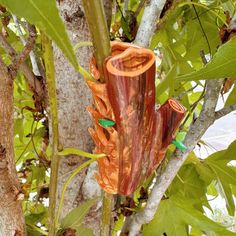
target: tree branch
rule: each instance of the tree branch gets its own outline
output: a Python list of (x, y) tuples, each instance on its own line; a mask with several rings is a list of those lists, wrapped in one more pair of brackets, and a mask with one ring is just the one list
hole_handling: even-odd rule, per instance
[(21, 53), (18, 54), (16, 58), (13, 58), (16, 60), (13, 63), (13, 65), (17, 68), (23, 63), (28, 56), (32, 50), (35, 44), (37, 34), (36, 32), (36, 28), (32, 25), (30, 25), (29, 28), (29, 36), (23, 49)]
[[(37, 63), (36, 56), (33, 50), (29, 53), (29, 54), (32, 66), (33, 72), (36, 76), (40, 76), (41, 74)], [(18, 32), (20, 39), (23, 45), (25, 46), (27, 42), (25, 39), (22, 31), (21, 28), (18, 18), (14, 15), (12, 15), (14, 23)]]
[(206, 95), (205, 93), (203, 108), (198, 119), (193, 122), (192, 123), (184, 141), (184, 145), (188, 147), (187, 151), (182, 151), (178, 149), (175, 151), (171, 159), (167, 165), (166, 168), (162, 174), (157, 180), (149, 197), (146, 206), (144, 210), (140, 212), (133, 216), (133, 220), (131, 224), (130, 229), (129, 236), (135, 236), (139, 234), (142, 225), (150, 222), (153, 218), (164, 194), (188, 156), (209, 126), (213, 124), (215, 120), (215, 110), (220, 90), (222, 84), (222, 80), (217, 81), (213, 80), (206, 81)]
[[(12, 72), (14, 72), (14, 75), (17, 73), (17, 70), (20, 66), (25, 60), (31, 51), (35, 43), (36, 35), (36, 31), (35, 27), (31, 26), (29, 32), (29, 36), (25, 45), (21, 53), (17, 54), (17, 53), (12, 46), (8, 43), (6, 39), (3, 35), (4, 34), (0, 33), (0, 43), (2, 46), (12, 59), (12, 63), (11, 68), (12, 68)], [(16, 76), (12, 76), (14, 77)]]
[(236, 103), (235, 103), (231, 105), (223, 108), (220, 110), (215, 112), (215, 118), (216, 120), (230, 113), (231, 112), (236, 110)]
[(150, 39), (151, 39), (154, 32), (156, 28), (156, 23), (159, 18), (163, 8), (166, 2), (166, 0), (150, 0), (149, 4), (146, 5), (143, 15), (142, 20), (135, 39), (134, 43), (144, 47), (148, 47)]
[[(44, 96), (44, 91), (40, 82), (35, 76), (29, 67), (24, 61), (26, 57), (27, 56), (26, 52), (30, 51), (27, 49), (23, 50), (21, 56), (19, 56), (13, 47), (8, 43), (6, 39), (3, 35), (4, 34), (0, 33), (0, 44), (6, 52), (11, 58), (13, 62), (13, 64), (17, 61), (18, 61), (19, 65), (16, 66), (19, 67), (19, 68), (23, 73), (28, 82), (29, 85), (34, 93), (35, 93), (41, 98), (45, 97)], [(12, 78), (15, 78), (17, 72), (15, 66), (13, 65), (8, 68), (10, 69), (10, 72), (12, 74)], [(30, 42), (28, 45), (32, 45)]]
[(141, 0), (134, 14), (135, 19), (137, 16), (138, 16), (142, 9), (147, 0)]
[(2, 79), (5, 78), (9, 77), (8, 76), (8, 69), (6, 65), (3, 61), (1, 57), (0, 58), (0, 66), (1, 74), (4, 76), (0, 76), (0, 83), (2, 83)]

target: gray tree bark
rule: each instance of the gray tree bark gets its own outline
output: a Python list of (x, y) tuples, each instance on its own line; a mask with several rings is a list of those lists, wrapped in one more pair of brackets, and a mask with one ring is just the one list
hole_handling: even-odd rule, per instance
[(14, 153), (13, 142), (14, 137), (13, 128), (13, 80), (9, 75), (6, 67), (0, 59), (0, 236), (21, 236), (25, 235), (24, 220), (23, 212), (22, 211), (20, 198), (22, 197), (15, 167)]
[[(81, 149), (85, 151), (92, 152), (93, 144), (88, 133), (88, 127), (92, 126), (91, 120), (87, 111), (86, 112), (86, 107), (91, 104), (91, 94), (86, 85), (84, 80), (81, 76), (69, 63), (58, 48), (54, 46), (54, 55), (57, 85), (59, 129), (59, 142), (65, 148), (71, 147)], [(91, 41), (88, 27), (86, 21), (81, 1), (65, 0), (60, 2), (59, 7), (62, 17), (66, 25), (68, 33), (73, 45), (79, 42), (86, 41)], [(86, 176), (87, 170), (84, 170), (74, 178), (67, 190), (63, 205), (61, 217), (65, 216), (68, 212), (86, 199), (101, 195), (101, 191), (91, 171), (87, 177)], [(59, 172), (58, 187), (58, 200), (60, 197), (61, 190), (66, 180), (73, 170), (85, 160), (84, 158), (76, 156), (66, 156), (61, 159)], [(99, 235), (100, 223), (100, 210), (95, 206), (90, 212), (86, 220), (86, 226), (89, 226), (93, 231), (95, 235)], [(79, 64), (87, 69), (88, 69), (89, 59), (92, 54), (92, 49), (88, 47), (81, 47), (77, 53)], [(89, 169), (96, 169), (94, 163)]]

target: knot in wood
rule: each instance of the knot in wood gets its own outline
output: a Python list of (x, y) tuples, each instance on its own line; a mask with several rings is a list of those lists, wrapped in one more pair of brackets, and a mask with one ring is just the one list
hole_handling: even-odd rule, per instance
[(1, 159), (6, 157), (6, 150), (0, 143), (0, 157)]

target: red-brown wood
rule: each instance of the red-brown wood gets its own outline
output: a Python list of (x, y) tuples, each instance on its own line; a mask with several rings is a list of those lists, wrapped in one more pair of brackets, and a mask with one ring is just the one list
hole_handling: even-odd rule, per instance
[[(99, 171), (97, 179), (102, 188), (109, 193), (127, 195), (135, 191), (144, 180), (154, 171), (164, 158), (167, 147), (171, 142), (174, 134), (185, 114), (185, 108), (174, 99), (170, 99), (158, 109), (155, 105), (155, 57), (152, 51), (131, 44), (116, 42), (112, 44), (112, 56), (107, 59), (104, 65), (104, 73), (106, 77), (106, 84), (96, 83), (89, 81), (88, 84), (93, 93), (94, 103), (94, 107), (87, 108), (94, 120), (95, 127), (89, 131), (96, 145), (94, 152), (99, 153), (105, 153), (107, 158), (98, 159)], [(100, 119), (107, 119), (112, 120), (117, 124), (113, 127), (103, 128), (98, 121)], [(92, 72), (99, 78), (94, 60), (92, 61)]]

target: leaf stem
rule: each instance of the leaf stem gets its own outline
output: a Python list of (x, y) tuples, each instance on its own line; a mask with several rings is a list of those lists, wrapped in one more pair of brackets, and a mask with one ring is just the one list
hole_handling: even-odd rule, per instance
[[(78, 63), (78, 65), (77, 69), (80, 74), (81, 74), (84, 79), (89, 80), (96, 82), (96, 81), (90, 73)], [(77, 43), (74, 47), (74, 51), (76, 52), (80, 47), (87, 46), (93, 46), (92, 42), (88, 41), (84, 41)]]
[[(90, 30), (92, 37), (93, 45), (95, 49), (95, 55), (96, 61), (100, 75), (100, 82), (105, 82), (105, 79), (103, 71), (103, 65), (105, 60), (111, 53), (109, 34), (102, 0), (83, 0), (83, 4), (87, 20)], [(113, 196), (104, 192), (103, 201), (102, 219), (101, 226), (101, 236), (110, 236), (111, 215), (112, 203)]]
[(110, 46), (110, 42), (107, 24), (102, 0), (83, 0), (83, 4), (87, 20), (92, 38), (94, 49), (95, 47), (95, 56), (97, 65), (101, 76), (100, 81), (103, 82), (105, 81), (103, 70), (103, 64), (105, 59), (110, 55), (111, 51)]
[(103, 199), (102, 217), (102, 225), (101, 229), (100, 236), (107, 236), (111, 235), (111, 215), (113, 203), (113, 195), (108, 193), (104, 192)]
[(56, 209), (57, 187), (58, 173), (59, 165), (58, 148), (59, 141), (58, 140), (59, 135), (58, 132), (58, 121), (57, 98), (56, 90), (55, 73), (54, 62), (53, 51), (51, 41), (44, 33), (41, 33), (41, 37), (43, 48), (43, 53), (45, 65), (46, 73), (46, 78), (48, 89), (49, 103), (50, 107), (51, 125), (51, 145), (52, 149), (51, 162), (51, 172), (49, 190), (49, 211), (48, 215), (49, 221), (49, 235), (52, 236), (56, 235), (55, 213)]
[(87, 161), (82, 164), (76, 168), (68, 178), (65, 183), (63, 187), (61, 195), (60, 200), (58, 207), (57, 213), (55, 219), (55, 225), (58, 226), (59, 219), (61, 211), (61, 210), (63, 203), (66, 190), (72, 179), (84, 168), (96, 160), (93, 159), (91, 159)]
[(106, 156), (107, 155), (102, 153), (96, 154), (94, 154), (83, 151), (79, 149), (71, 148), (66, 148), (64, 149), (58, 153), (59, 156), (72, 155), (76, 155), (85, 157), (93, 159), (101, 158)]

